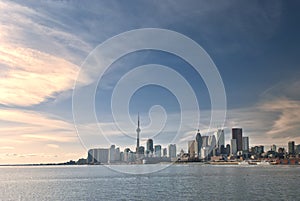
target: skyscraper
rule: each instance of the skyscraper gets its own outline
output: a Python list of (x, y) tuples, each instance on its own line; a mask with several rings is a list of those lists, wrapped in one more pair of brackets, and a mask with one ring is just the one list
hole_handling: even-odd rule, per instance
[(295, 146), (296, 148), (295, 147), (295, 152), (296, 154), (300, 154), (300, 145), (299, 144)]
[(293, 141), (289, 141), (288, 144), (288, 150), (289, 154), (295, 155), (293, 154), (295, 154), (295, 142)]
[(237, 151), (242, 151), (242, 128), (232, 128), (232, 139), (236, 139)]
[(176, 144), (170, 144), (168, 147), (169, 155), (167, 155), (171, 158), (175, 158), (176, 156)]
[(230, 147), (231, 149), (230, 154), (232, 155), (236, 155), (237, 153), (237, 140), (235, 139), (231, 139), (231, 143)]
[(139, 146), (139, 150), (138, 153), (142, 155), (144, 155), (145, 151), (145, 147), (143, 146)]
[(167, 157), (167, 148), (163, 148), (163, 157)]
[(216, 146), (216, 139), (215, 135), (210, 135), (208, 138), (208, 145), (209, 145), (211, 150), (215, 148)]
[(154, 149), (153, 148), (153, 140), (152, 139), (148, 139), (147, 141), (147, 145), (146, 149), (148, 153), (153, 153)]
[(242, 137), (242, 151), (244, 152), (248, 152), (249, 150), (249, 137)]
[(274, 143), (271, 147), (271, 151), (277, 152), (276, 151), (276, 145)]
[(226, 152), (227, 156), (229, 156), (231, 151), (231, 148), (229, 144), (227, 144), (226, 147)]
[(137, 134), (137, 142), (136, 149), (136, 153), (139, 154), (139, 147), (140, 145), (139, 138), (141, 130), (140, 128), (140, 124), (139, 113), (138, 116), (138, 126), (136, 130)]
[(195, 158), (195, 140), (190, 140), (192, 141), (188, 141), (188, 153), (190, 157), (191, 158)]
[(155, 156), (157, 157), (161, 157), (161, 145), (155, 145), (154, 150), (155, 148)]
[(100, 148), (98, 149), (92, 149), (88, 150), (88, 163), (93, 163), (91, 164), (98, 163), (108, 163), (109, 153), (109, 149), (106, 149)]
[(209, 136), (202, 136), (202, 147), (206, 147), (210, 145), (208, 145), (208, 140)]
[(219, 149), (220, 151), (221, 149), (222, 144), (224, 148), (225, 146), (225, 137), (224, 130), (222, 129), (218, 129), (218, 131), (216, 133), (217, 146)]
[(111, 146), (108, 150), (108, 162), (111, 163), (115, 162), (115, 158), (116, 154), (115, 145), (111, 145)]
[(197, 158), (201, 158), (201, 153), (202, 143), (202, 139), (201, 135), (199, 131), (199, 128), (198, 131), (196, 135), (196, 150)]

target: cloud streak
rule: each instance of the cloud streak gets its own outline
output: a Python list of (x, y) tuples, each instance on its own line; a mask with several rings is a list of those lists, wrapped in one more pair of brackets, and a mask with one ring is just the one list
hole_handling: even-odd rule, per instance
[(3, 139), (2, 139), (0, 144), (13, 145), (12, 141), (15, 142), (20, 142), (17, 144), (23, 144), (43, 141), (44, 142), (75, 142), (78, 140), (76, 134), (73, 124), (60, 119), (53, 117), (55, 116), (35, 112), (26, 110), (6, 109), (0, 109), (0, 119), (1, 125), (0, 131), (2, 134)]
[[(41, 103), (50, 98), (54, 97), (60, 93), (71, 89), (77, 77), (77, 73), (80, 67), (69, 61), (76, 57), (76, 54), (66, 56), (63, 52), (72, 52), (67, 49), (72, 46), (84, 51), (90, 51), (89, 45), (85, 43), (74, 35), (59, 29), (60, 24), (47, 16), (30, 8), (10, 2), (1, 2), (0, 5), (1, 12), (0, 17), (0, 44), (0, 70), (1, 75), (0, 84), (0, 104), (6, 105), (29, 106)], [(83, 83), (88, 80), (76, 80)], [(35, 41), (30, 46), (28, 41)], [(34, 21), (37, 17), (40, 20)], [(60, 54), (64, 55), (63, 59)]]

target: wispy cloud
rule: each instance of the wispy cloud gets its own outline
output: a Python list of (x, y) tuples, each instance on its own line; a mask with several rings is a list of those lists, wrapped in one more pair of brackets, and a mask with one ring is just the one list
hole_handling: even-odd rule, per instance
[(273, 86), (262, 94), (259, 101), (251, 107), (240, 109), (242, 108), (233, 109), (228, 111), (227, 127), (233, 127), (238, 126), (242, 127), (247, 135), (251, 136), (252, 143), (256, 144), (277, 143), (281, 145), (286, 145), (288, 140), (300, 141), (300, 107), (299, 92), (300, 82), (297, 80), (288, 80), (290, 81), (281, 82)]
[[(76, 159), (85, 155), (85, 151), (81, 145), (73, 124), (65, 120), (49, 114), (27, 110), (13, 109), (8, 109), (0, 108), (0, 122), (1, 126), (0, 131), (1, 135), (0, 148), (0, 163), (20, 163), (43, 162), (53, 162), (70, 160), (66, 154), (66, 153), (73, 152), (73, 158), (76, 154)], [(34, 153), (34, 158), (30, 154)]]
[(0, 109), (0, 118), (1, 126), (0, 130), (3, 139), (1, 140), (0, 144), (7, 144), (5, 145), (14, 144), (10, 141), (16, 142), (18, 140), (19, 144), (24, 144), (42, 141), (45, 142), (74, 142), (78, 141), (75, 129), (72, 123), (68, 123), (68, 122), (61, 119), (55, 118), (54, 116), (25, 110), (7, 109)]
[[(59, 23), (56, 27), (52, 27), (51, 23), (58, 23), (45, 15), (27, 7), (16, 4), (12, 2), (0, 2), (1, 15), (0, 20), (0, 44), (1, 42), (0, 53), (1, 76), (0, 85), (0, 104), (11, 105), (28, 106), (38, 104), (60, 93), (71, 89), (76, 78), (79, 67), (75, 64), (71, 62), (72, 58), (76, 58), (76, 54), (66, 56), (62, 53), (65, 51), (68, 52), (68, 46), (79, 48), (84, 51), (90, 51), (89, 46), (72, 34), (59, 29)], [(37, 44), (28, 45), (28, 41), (35, 41)], [(39, 21), (34, 21), (35, 18), (39, 18)], [(56, 49), (56, 51), (50, 51), (50, 49)], [(46, 20), (48, 23), (41, 23)], [(30, 31), (31, 34), (26, 34)]]
[(275, 138), (287, 138), (289, 139), (300, 138), (299, 130), (300, 128), (300, 101), (296, 101), (285, 99), (279, 99), (277, 100), (265, 103), (261, 106), (263, 110), (270, 112), (277, 113), (277, 117), (275, 121), (273, 123), (272, 128), (266, 133), (269, 135)]
[(8, 45), (2, 44), (0, 48), (0, 61), (3, 67), (1, 71), (0, 90), (0, 103), (6, 105), (13, 105), (28, 106), (40, 103), (44, 101), (58, 93), (71, 89), (77, 76), (78, 68), (77, 66), (63, 59), (35, 50), (27, 48), (16, 47)]

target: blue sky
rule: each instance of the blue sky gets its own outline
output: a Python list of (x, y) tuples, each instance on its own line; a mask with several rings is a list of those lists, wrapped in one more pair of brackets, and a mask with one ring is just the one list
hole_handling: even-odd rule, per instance
[[(90, 79), (91, 74), (78, 81), (77, 76), (82, 64), (93, 49), (106, 40), (118, 34), (135, 29), (146, 28), (155, 28), (168, 29), (185, 35), (199, 44), (209, 55), (218, 69), (225, 87), (227, 102), (227, 117), (224, 125), (228, 141), (230, 136), (230, 128), (236, 126), (242, 127), (245, 135), (250, 136), (250, 145), (263, 144), (267, 146), (273, 144), (286, 145), (289, 140), (296, 140), (296, 144), (300, 142), (300, 86), (299, 75), (300, 51), (299, 2), (295, 1), (189, 1), (185, 2), (177, 1), (123, 1), (91, 1), (84, 3), (77, 1), (0, 1), (0, 95), (0, 133), (2, 139), (0, 143), (0, 163), (45, 162), (62, 161), (86, 156), (86, 148), (93, 146), (107, 146), (111, 143), (119, 145), (122, 149), (128, 146), (134, 149), (135, 124), (125, 126), (128, 132), (129, 138), (123, 133), (118, 133), (111, 116), (111, 92), (123, 75), (139, 66), (153, 63), (168, 66), (183, 76), (192, 87), (196, 95), (201, 113), (201, 120), (198, 124), (202, 134), (206, 134), (210, 117), (211, 102), (205, 82), (185, 60), (169, 53), (151, 50), (144, 50), (128, 54), (113, 63), (99, 82), (95, 99), (96, 112), (99, 122), (92, 122), (88, 116), (83, 116), (86, 120), (82, 127), (90, 129), (90, 133), (78, 133), (93, 143), (83, 147), (74, 128), (72, 112), (72, 94), (75, 80), (84, 88), (94, 81)], [(137, 112), (141, 113), (143, 140), (152, 135), (159, 126), (163, 128), (153, 141), (166, 146), (176, 131), (180, 120), (180, 109), (178, 100), (169, 90), (151, 84), (140, 89), (132, 96), (129, 106), (131, 120), (136, 120)], [(183, 130), (177, 143), (179, 147), (186, 149), (187, 145), (186, 141), (193, 138), (198, 126), (191, 118), (190, 124), (183, 125)], [(103, 138), (96, 136), (99, 124), (112, 142), (108, 142)], [(151, 114), (154, 127), (149, 126)], [(186, 111), (192, 117), (196, 111)], [(161, 105), (166, 113), (160, 108), (153, 105)], [(166, 124), (160, 125), (165, 120)]]

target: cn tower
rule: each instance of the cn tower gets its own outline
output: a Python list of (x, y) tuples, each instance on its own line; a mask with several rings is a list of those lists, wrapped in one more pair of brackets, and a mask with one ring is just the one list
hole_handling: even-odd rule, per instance
[(137, 140), (136, 151), (137, 155), (139, 153), (139, 149), (140, 145), (139, 139), (140, 131), (141, 133), (140, 125), (139, 112), (138, 115), (138, 126), (136, 130), (137, 134)]

